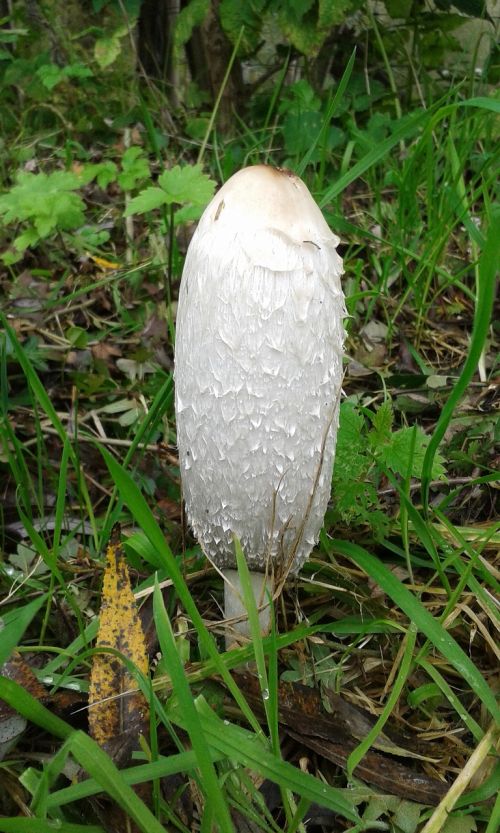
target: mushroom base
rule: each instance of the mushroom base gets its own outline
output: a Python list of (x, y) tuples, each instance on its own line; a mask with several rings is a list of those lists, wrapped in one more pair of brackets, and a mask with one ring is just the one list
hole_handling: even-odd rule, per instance
[[(240, 578), (238, 571), (233, 569), (228, 569), (223, 571), (224, 579), (224, 601), (225, 619), (230, 620), (237, 619), (227, 625), (226, 649), (247, 643), (251, 637), (247, 609), (244, 602)], [(270, 602), (273, 590), (273, 581), (271, 576), (257, 572), (250, 572), (251, 585), (257, 609), (259, 613), (259, 621), (261, 633), (265, 635), (269, 634), (271, 623), (271, 609)]]

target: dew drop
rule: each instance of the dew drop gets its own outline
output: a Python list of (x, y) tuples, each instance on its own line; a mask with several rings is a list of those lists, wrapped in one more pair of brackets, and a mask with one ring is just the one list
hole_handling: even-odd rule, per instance
[(262, 696), (263, 700), (267, 701), (269, 698), (269, 691), (266, 689), (265, 688), (262, 692)]

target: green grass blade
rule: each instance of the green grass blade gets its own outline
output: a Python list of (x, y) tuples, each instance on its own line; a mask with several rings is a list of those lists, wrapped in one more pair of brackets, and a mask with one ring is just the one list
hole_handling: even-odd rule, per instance
[(496, 99), (492, 98), (484, 97), (477, 97), (460, 102), (460, 106), (473, 107), (488, 110), (496, 114), (500, 114), (500, 101)]
[(83, 769), (100, 784), (101, 790), (105, 790), (130, 816), (144, 833), (164, 833), (164, 828), (121, 776), (120, 772), (105, 752), (89, 737), (80, 731), (75, 730), (64, 721), (54, 715), (29, 694), (19, 685), (13, 681), (5, 678), (0, 678), (0, 697), (24, 717), (54, 735), (65, 740), (70, 739), (71, 752)]
[(5, 329), (10, 340), (16, 357), (37, 400), (49, 418), (58, 434), (62, 443), (64, 443), (66, 436), (66, 432), (46, 390), (35, 370), (28, 359), (14, 331), (10, 326), (4, 314), (0, 310), (0, 321)]
[(33, 618), (41, 607), (47, 597), (43, 595), (28, 604), (21, 607), (17, 607), (0, 617), (0, 621), (2, 626), (0, 632), (0, 667), (9, 658), (12, 652), (18, 645), (21, 640), (23, 635)]
[(422, 470), (422, 500), (425, 512), (428, 512), (429, 489), (435, 455), (455, 410), (466, 390), (476, 370), (488, 333), (495, 297), (496, 275), (499, 266), (500, 244), (500, 213), (496, 213), (492, 218), (483, 250), (480, 257), (478, 277), (477, 298), (470, 347), (465, 364), (451, 394), (442, 410), (424, 458)]
[(432, 111), (419, 112), (407, 119), (388, 137), (371, 150), (331, 186), (325, 193), (319, 203), (321, 208), (337, 197), (349, 185), (387, 155), (395, 145), (414, 134), (419, 127), (427, 123), (427, 130), (432, 131), (440, 120), (447, 117), (454, 110), (462, 106), (491, 110), (496, 113), (500, 112), (500, 102), (487, 98), (475, 98), (440, 107), (432, 116)]
[(353, 50), (336, 90), (334, 97), (329, 105), (321, 127), (314, 141), (297, 167), (296, 173), (300, 177), (302, 177), (318, 144), (326, 129), (329, 125), (335, 113), (340, 102), (341, 102), (353, 70), (356, 53), (356, 46)]
[(500, 794), (498, 794), (496, 798), (495, 804), (492, 811), (485, 833), (496, 833), (500, 828)]
[(73, 730), (67, 723), (54, 715), (13, 680), (8, 679), (4, 677), (0, 677), (0, 698), (24, 717), (57, 737), (65, 740), (69, 737)]
[[(171, 755), (169, 757), (159, 756), (158, 760), (146, 764), (134, 766), (120, 771), (123, 780), (130, 785), (145, 783), (157, 779), (180, 773), (188, 773), (196, 769), (197, 763), (196, 755), (192, 749), (184, 752)], [(89, 779), (54, 792), (49, 796), (46, 802), (47, 809), (63, 806), (67, 804), (99, 793), (102, 789), (99, 783), (93, 778)], [(211, 760), (216, 761), (222, 759), (224, 754), (211, 751)]]
[(237, 55), (245, 27), (241, 26), (238, 36), (236, 40), (219, 90), (211, 113), (207, 127), (197, 158), (197, 163), (201, 163), (203, 159), (210, 135), (213, 129), (224, 91), (230, 76), (233, 65)]
[(500, 711), (493, 693), (472, 661), (454, 639), (426, 609), (416, 597), (375, 557), (358, 545), (348, 542), (335, 540), (335, 550), (350, 558), (381, 586), (384, 591), (396, 602), (401, 609), (417, 626), (467, 682), (471, 688), (484, 704), (494, 719), (500, 720)]
[(164, 827), (153, 815), (147, 806), (140, 800), (131, 787), (124, 782), (120, 772), (105, 752), (90, 738), (81, 731), (76, 731), (71, 738), (71, 749), (72, 753), (82, 767), (100, 783), (102, 787), (136, 823), (143, 833), (164, 833)]
[(162, 653), (165, 658), (178, 703), (182, 705), (185, 727), (189, 735), (196, 757), (207, 802), (212, 804), (222, 831), (230, 833), (234, 830), (225, 800), (221, 791), (217, 776), (201, 725), (200, 721), (177, 649), (171, 624), (167, 614), (159, 586), (156, 582), (153, 601), (154, 617)]
[[(233, 724), (228, 724), (216, 716), (203, 698), (198, 697), (196, 704), (208, 742), (217, 750), (225, 753), (229, 759), (235, 761), (277, 784), (283, 789), (296, 793), (311, 801), (338, 812), (351, 821), (357, 821), (357, 815), (348, 798), (349, 790), (343, 791), (325, 784), (313, 776), (304, 772), (278, 757), (249, 731)], [(177, 711), (175, 719), (180, 725), (185, 724), (182, 717)]]
[[(15, 355), (25, 375), (27, 381), (36, 399), (51, 422), (58, 435), (63, 447), (67, 439), (67, 434), (59, 417), (44, 386), (26, 354), (14, 331), (10, 326), (4, 314), (0, 310), (0, 321), (4, 327), (12, 344)], [(92, 505), (84, 478), (80, 476), (80, 467), (78, 457), (73, 448), (69, 445), (69, 454), (79, 480), (79, 482), (89, 519), (95, 530), (95, 522)], [(96, 543), (97, 545), (97, 536), (95, 535)]]
[(456, 808), (467, 807), (473, 803), (486, 801), (491, 798), (500, 794), (500, 762), (497, 762), (493, 769), (492, 773), (479, 787), (468, 792), (457, 801)]
[(55, 525), (53, 535), (52, 550), (54, 557), (54, 562), (57, 557), (60, 543), (64, 517), (68, 470), (68, 464), (71, 452), (71, 447), (68, 436), (65, 436), (63, 446), (59, 471), (59, 478), (55, 511)]
[(406, 642), (402, 659), (398, 672), (389, 696), (385, 705), (375, 724), (366, 736), (350, 754), (347, 761), (347, 769), (349, 778), (352, 778), (355, 769), (365, 755), (376, 740), (390, 716), (400, 696), (406, 682), (411, 669), (417, 633), (417, 629), (412, 622), (405, 638)]
[(417, 657), (417, 662), (426, 672), (429, 676), (436, 684), (467, 727), (474, 739), (478, 742), (482, 739), (484, 733), (479, 725), (470, 715), (464, 707), (460, 700), (451, 688), (435, 666), (424, 658)]
[(27, 818), (16, 818), (14, 819), (0, 818), (0, 833), (105, 833), (104, 829), (100, 826), (96, 825), (83, 825), (57, 820), (50, 821), (31, 817)]
[[(141, 443), (147, 443), (149, 432), (153, 431), (158, 423), (162, 414), (168, 412), (173, 396), (173, 377), (169, 375), (157, 392), (146, 416), (142, 421), (132, 440), (131, 445), (124, 456), (123, 465), (128, 467), (139, 448)], [(119, 519), (121, 508), (121, 502), (116, 505), (116, 486), (110, 498), (108, 508), (101, 532), (101, 540), (105, 542), (108, 540), (112, 527)]]
[(398, 142), (411, 136), (422, 125), (429, 119), (429, 113), (425, 111), (416, 113), (401, 125), (388, 137), (378, 144), (356, 163), (327, 190), (319, 202), (320, 207), (322, 208), (342, 193), (345, 189), (349, 185), (387, 155)]

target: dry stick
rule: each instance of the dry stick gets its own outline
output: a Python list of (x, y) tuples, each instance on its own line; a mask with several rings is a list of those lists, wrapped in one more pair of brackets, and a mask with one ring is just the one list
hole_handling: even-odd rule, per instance
[(498, 732), (498, 727), (493, 722), (488, 730), (470, 757), (465, 766), (456, 779), (421, 831), (421, 833), (438, 833), (446, 822), (450, 813), (472, 778), (490, 752), (491, 747), (495, 744), (495, 737)]
[[(78, 438), (80, 442), (90, 443), (104, 446), (130, 448), (133, 441), (119, 438), (112, 438), (108, 437), (104, 438), (95, 436), (90, 436), (79, 434)], [(145, 444), (139, 443), (136, 449), (157, 453), (159, 448), (158, 444)], [(178, 456), (167, 450), (162, 452), (169, 463), (173, 465), (178, 465)], [(58, 435), (57, 431), (49, 426), (43, 426), (43, 431), (45, 434)], [(25, 446), (31, 445), (35, 444), (35, 440), (25, 442)]]
[[(313, 486), (303, 518), (287, 557), (287, 563), (282, 565), (281, 573), (273, 598), (276, 598), (281, 592), (292, 567), (296, 554), (304, 533), (306, 525), (311, 513), (314, 497), (316, 493), (323, 464), (326, 445), (330, 429), (338, 411), (342, 390), (343, 378), (337, 392), (333, 406), (332, 414), (326, 425), (320, 449), (320, 458), (314, 481)], [(281, 535), (284, 536), (289, 522), (287, 522)]]
[[(127, 215), (125, 219), (125, 225), (127, 245), (126, 247), (125, 258), (127, 265), (131, 265), (133, 261), (134, 222), (133, 215)], [(125, 128), (123, 136), (124, 138), (124, 146), (127, 150), (131, 145), (131, 132), (130, 128)], [(125, 208), (128, 209), (131, 199), (130, 190), (125, 190)]]
[(240, 30), (230, 59), (216, 99), (202, 143), (198, 154), (197, 163), (201, 165), (210, 135), (212, 131), (220, 104), (236, 57), (244, 30), (244, 25), (240, 29)]

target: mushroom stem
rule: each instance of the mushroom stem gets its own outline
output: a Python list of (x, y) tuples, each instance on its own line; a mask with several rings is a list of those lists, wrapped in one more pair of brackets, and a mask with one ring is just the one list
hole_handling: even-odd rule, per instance
[[(236, 645), (246, 643), (251, 637), (248, 614), (244, 601), (244, 596), (239, 573), (237, 569), (227, 569), (223, 570), (224, 578), (224, 602), (225, 618), (229, 620), (238, 619), (229, 625), (226, 638), (226, 646), (228, 650)], [(259, 623), (261, 632), (264, 636), (269, 633), (271, 625), (271, 608), (269, 600), (272, 596), (273, 588), (272, 576), (266, 573), (249, 571), (251, 588), (259, 616)]]

